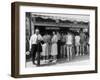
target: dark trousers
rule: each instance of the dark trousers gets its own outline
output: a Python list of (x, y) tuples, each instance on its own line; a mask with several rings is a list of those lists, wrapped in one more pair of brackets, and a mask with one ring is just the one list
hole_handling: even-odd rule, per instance
[(61, 50), (60, 52), (61, 48), (61, 41), (59, 39), (57, 43), (58, 51), (57, 59), (60, 59), (61, 57), (61, 52), (60, 54)]
[(32, 61), (34, 63), (36, 56), (37, 48), (37, 44), (33, 44), (31, 49)]
[(86, 54), (85, 53), (85, 44), (83, 43), (81, 43), (80, 48), (81, 46), (80, 50), (82, 55)]

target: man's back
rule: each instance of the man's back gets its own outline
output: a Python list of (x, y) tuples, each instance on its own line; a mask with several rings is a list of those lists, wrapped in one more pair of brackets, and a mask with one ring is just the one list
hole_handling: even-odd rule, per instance
[(85, 37), (85, 35), (82, 31), (80, 34), (80, 42), (83, 43), (84, 43), (86, 35)]

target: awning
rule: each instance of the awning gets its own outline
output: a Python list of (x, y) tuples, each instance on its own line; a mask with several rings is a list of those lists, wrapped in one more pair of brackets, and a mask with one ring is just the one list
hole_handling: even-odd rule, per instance
[(65, 15), (61, 14), (49, 14), (35, 13), (36, 14), (32, 13), (32, 16), (35, 17), (40, 17), (44, 19), (52, 19), (57, 20), (58, 19), (64, 21), (68, 20), (72, 21), (76, 21), (81, 22), (79, 21), (84, 22), (89, 22), (90, 15), (89, 17), (89, 15), (85, 15), (79, 14), (80, 15), (76, 14), (65, 14), (67, 15), (63, 14)]

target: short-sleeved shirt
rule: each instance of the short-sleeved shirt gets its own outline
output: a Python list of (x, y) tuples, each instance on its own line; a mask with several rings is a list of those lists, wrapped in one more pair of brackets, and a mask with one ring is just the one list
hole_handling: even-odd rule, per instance
[(69, 35), (66, 35), (66, 44), (67, 44), (71, 45), (73, 42), (73, 36), (71, 34), (67, 34)]
[(78, 36), (75, 36), (75, 45), (79, 45), (80, 43), (80, 36), (76, 35)]
[(33, 34), (30, 39), (30, 50), (31, 48), (32, 43), (33, 44), (37, 44), (37, 40), (43, 40), (42, 36), (39, 34), (40, 35)]

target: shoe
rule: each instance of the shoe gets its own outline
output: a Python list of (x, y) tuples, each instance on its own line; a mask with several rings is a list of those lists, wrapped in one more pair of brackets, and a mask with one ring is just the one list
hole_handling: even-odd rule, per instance
[(75, 55), (78, 56), (78, 54)]
[(83, 56), (85, 55), (84, 53)]
[(52, 63), (56, 63), (57, 60), (53, 60)]
[(49, 62), (52, 62), (54, 60), (50, 59)]
[(35, 62), (31, 62), (35, 65), (37, 64)]

